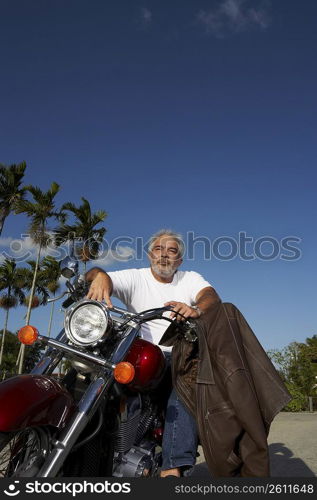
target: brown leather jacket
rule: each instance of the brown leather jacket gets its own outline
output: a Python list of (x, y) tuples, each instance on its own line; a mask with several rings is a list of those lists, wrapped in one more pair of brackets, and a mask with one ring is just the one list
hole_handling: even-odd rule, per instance
[(173, 345), (172, 360), (172, 370), (173, 382), (180, 397), (197, 420), (199, 436), (209, 470), (214, 477), (240, 476), (245, 477), (268, 477), (270, 473), (267, 437), (271, 423), (276, 414), (290, 401), (291, 397), (273, 365), (243, 316), (232, 303), (218, 303), (197, 321), (198, 344), (188, 342), (174, 330), (169, 328), (161, 341), (161, 345)]

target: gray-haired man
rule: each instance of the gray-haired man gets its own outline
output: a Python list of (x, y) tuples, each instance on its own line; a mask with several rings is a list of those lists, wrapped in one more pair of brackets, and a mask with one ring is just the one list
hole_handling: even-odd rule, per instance
[[(204, 313), (216, 302), (220, 301), (219, 297), (213, 287), (200, 275), (193, 271), (179, 271), (178, 268), (183, 261), (184, 245), (180, 234), (164, 229), (154, 234), (149, 240), (149, 252), (150, 268), (130, 269), (106, 273), (98, 268), (94, 268), (87, 272), (86, 278), (91, 284), (87, 297), (96, 300), (105, 301), (108, 306), (112, 308), (111, 294), (122, 301), (131, 312), (139, 312), (146, 309), (165, 306), (172, 306), (174, 311), (170, 313), (172, 318), (176, 317), (181, 320), (185, 318), (197, 318)], [(173, 390), (168, 403), (162, 448), (163, 460), (161, 478), (170, 475), (179, 477), (181, 467), (195, 465), (197, 442), (196, 424)], [(158, 345), (166, 329), (166, 322), (162, 320), (154, 320), (143, 325), (141, 331), (141, 337)], [(183, 315), (177, 317), (177, 313)]]

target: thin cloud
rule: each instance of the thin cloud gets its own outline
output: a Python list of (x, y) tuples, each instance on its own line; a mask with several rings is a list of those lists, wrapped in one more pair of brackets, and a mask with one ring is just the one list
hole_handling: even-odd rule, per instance
[(23, 238), (14, 238), (10, 237), (4, 238), (0, 238), (0, 248), (2, 248), (1, 253), (2, 258), (13, 258), (18, 262), (22, 262), (31, 259), (35, 258), (38, 249), (38, 245), (35, 245), (32, 241), (30, 237), (27, 236)]
[(115, 250), (106, 251), (97, 259), (92, 261), (93, 266), (101, 266), (106, 267), (112, 265), (117, 262), (124, 262), (132, 260), (135, 256), (135, 252), (133, 248), (125, 246), (117, 246)]
[(0, 237), (0, 247), (6, 247), (10, 246), (11, 243), (13, 239), (12, 237), (8, 237), (4, 238), (5, 237)]
[[(29, 235), (22, 235), (22, 238), (14, 238), (12, 237), (0, 238), (0, 255), (3, 261), (6, 258), (11, 258), (15, 259), (18, 263), (22, 263), (28, 260), (35, 260), (37, 256), (39, 245), (35, 244), (32, 239)], [(50, 256), (54, 257), (59, 261), (67, 255), (67, 250), (62, 247), (56, 247), (51, 241), (48, 247), (41, 249), (41, 257)]]
[[(13, 237), (0, 238), (0, 263), (6, 259), (4, 258), (14, 258), (19, 263), (23, 263), (29, 260), (36, 259), (39, 246), (35, 244), (27, 234), (22, 238), (11, 238)], [(96, 259), (92, 261), (94, 266), (109, 266), (117, 262), (126, 262), (134, 259), (135, 255), (135, 250), (129, 246), (118, 245), (113, 249), (101, 251), (100, 255)], [(70, 251), (69, 246), (65, 245), (57, 247), (53, 244), (52, 240), (48, 246), (41, 251), (41, 257), (50, 256), (55, 257), (58, 261), (69, 255)]]
[(258, 2), (247, 0), (224, 0), (215, 8), (207, 11), (203, 10), (199, 11), (196, 17), (197, 22), (204, 27), (206, 34), (212, 35), (218, 38), (223, 38), (227, 36), (245, 31), (252, 28), (257, 28), (265, 30), (269, 25), (271, 21), (268, 11), (268, 6), (267, 2)]
[(151, 24), (152, 20), (152, 12), (147, 8), (141, 8), (141, 16), (142, 22), (146, 25), (147, 25)]

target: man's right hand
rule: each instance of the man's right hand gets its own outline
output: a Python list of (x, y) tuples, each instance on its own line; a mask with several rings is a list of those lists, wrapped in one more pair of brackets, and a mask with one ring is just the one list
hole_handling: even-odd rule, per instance
[(110, 277), (106, 273), (102, 272), (98, 272), (91, 283), (87, 296), (88, 300), (89, 299), (100, 301), (104, 300), (106, 304), (109, 308), (113, 307), (110, 297), (112, 290), (112, 283)]

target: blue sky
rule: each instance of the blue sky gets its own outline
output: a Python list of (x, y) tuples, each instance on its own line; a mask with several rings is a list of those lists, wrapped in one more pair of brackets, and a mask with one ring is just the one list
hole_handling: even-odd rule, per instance
[[(213, 284), (224, 301), (233, 302), (240, 308), (265, 349), (280, 348), (293, 341), (302, 341), (316, 333), (315, 221), (317, 100), (316, 93), (317, 4), (314, 0), (296, 1), (227, 0), (117, 1), (80, 0), (28, 1), (1, 1), (0, 10), (1, 111), (0, 134), (0, 163), (11, 164), (25, 160), (28, 166), (25, 181), (46, 190), (53, 180), (61, 185), (58, 204), (70, 201), (78, 204), (82, 195), (89, 200), (94, 210), (106, 209), (107, 242), (119, 237), (147, 239), (156, 229), (167, 227), (210, 241), (213, 253), (205, 258), (202, 243), (195, 244), (194, 259), (183, 263), (182, 269), (198, 270)], [(9, 216), (0, 241), (0, 251), (11, 252), (9, 245), (26, 233), (27, 221), (23, 216)], [(108, 258), (105, 263), (108, 270), (146, 266), (146, 260), (136, 259), (133, 253), (134, 243), (121, 242), (120, 249), (129, 260), (119, 262)], [(254, 240), (247, 245), (247, 254), (256, 258), (246, 261), (232, 251), (241, 232)], [(32, 321), (45, 333), (49, 310), (48, 306), (34, 311)], [(14, 330), (23, 323), (24, 309), (12, 311), (9, 329)], [(281, 242), (290, 237), (296, 238), (296, 251), (284, 251)], [(264, 242), (255, 256), (254, 241), (270, 236), (270, 242)], [(55, 323), (56, 334), (63, 316), (57, 312)], [(219, 243), (219, 237), (230, 238), (227, 242)], [(217, 259), (217, 248), (224, 257)], [(286, 261), (284, 255), (297, 258)]]

